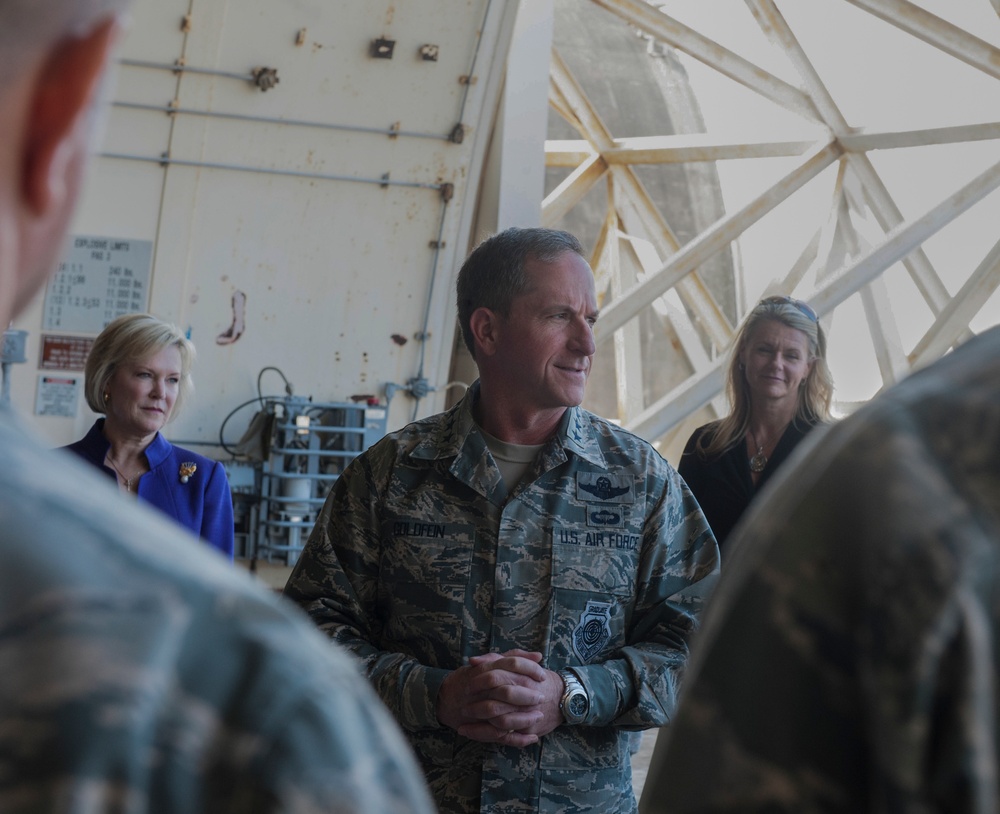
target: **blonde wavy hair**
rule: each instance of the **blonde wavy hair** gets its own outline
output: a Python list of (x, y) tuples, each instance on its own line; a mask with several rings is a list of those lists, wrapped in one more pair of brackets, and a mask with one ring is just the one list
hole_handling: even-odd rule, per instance
[(731, 410), (727, 416), (712, 423), (699, 439), (697, 453), (704, 459), (715, 459), (742, 441), (749, 428), (751, 401), (746, 379), (740, 364), (742, 354), (757, 327), (764, 321), (775, 321), (805, 334), (808, 340), (810, 358), (814, 363), (800, 390), (797, 411), (792, 423), (807, 425), (829, 421), (833, 392), (833, 379), (826, 360), (826, 338), (815, 312), (807, 303), (787, 296), (772, 296), (764, 299), (748, 314), (738, 332), (728, 367), (726, 388)]

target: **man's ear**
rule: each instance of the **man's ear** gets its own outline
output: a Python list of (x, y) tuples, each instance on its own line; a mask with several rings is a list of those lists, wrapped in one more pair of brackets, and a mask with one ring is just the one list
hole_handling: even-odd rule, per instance
[(476, 359), (480, 358), (480, 354), (484, 356), (491, 356), (496, 352), (497, 334), (499, 321), (496, 313), (486, 307), (480, 307), (474, 311), (470, 317), (470, 328), (477, 348)]
[(39, 217), (62, 203), (67, 195), (67, 174), (69, 166), (81, 148), (87, 149), (88, 115), (107, 62), (121, 29), (117, 19), (109, 16), (85, 35), (68, 37), (55, 45), (39, 68), (30, 105), (23, 149), (22, 196), (27, 206)]

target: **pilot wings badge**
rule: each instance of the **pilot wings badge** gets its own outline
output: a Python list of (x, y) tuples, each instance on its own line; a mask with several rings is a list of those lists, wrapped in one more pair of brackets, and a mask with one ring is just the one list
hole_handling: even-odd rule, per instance
[(633, 479), (632, 475), (625, 473), (617, 475), (578, 472), (577, 477), (577, 498), (589, 502), (616, 503), (634, 503)]

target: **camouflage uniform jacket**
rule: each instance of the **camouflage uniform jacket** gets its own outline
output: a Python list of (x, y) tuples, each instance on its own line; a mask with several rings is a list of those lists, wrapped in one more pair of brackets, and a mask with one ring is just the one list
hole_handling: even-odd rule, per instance
[(0, 557), (0, 810), (7, 814), (73, 812), (77, 814), (268, 812), (431, 813), (432, 805), (419, 769), (402, 734), (347, 655), (334, 649), (294, 607), (265, 591), (158, 512), (122, 499), (106, 479), (70, 453), (46, 451), (0, 410)]
[(670, 739), (651, 767), (640, 807), (645, 813), (746, 812), (996, 813), (1000, 808), (1000, 718), (1000, 329), (993, 329), (908, 379), (849, 418), (805, 440), (731, 539), (733, 548), (694, 645), (691, 665)]
[[(520, 484), (509, 496), (470, 410), (478, 385), (449, 412), (418, 422), (386, 438), (355, 460), (335, 485), (286, 590), (328, 634), (361, 657), (373, 685), (411, 737), (441, 812), (634, 812), (627, 731), (663, 725), (670, 716), (696, 615), (718, 568), (718, 549), (700, 509), (680, 477), (646, 442), (579, 408), (571, 408)], [(547, 669), (574, 668), (593, 698), (589, 719), (579, 727), (562, 726), (526, 750), (465, 740), (437, 721), (435, 700), (444, 677), (471, 656), (514, 648), (543, 652)]]

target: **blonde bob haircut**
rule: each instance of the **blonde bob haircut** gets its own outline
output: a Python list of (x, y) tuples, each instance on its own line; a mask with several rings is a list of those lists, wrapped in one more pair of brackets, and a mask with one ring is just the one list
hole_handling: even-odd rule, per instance
[(697, 451), (703, 459), (715, 459), (734, 446), (742, 442), (749, 428), (751, 404), (750, 394), (740, 360), (745, 349), (758, 326), (765, 321), (774, 321), (801, 332), (807, 336), (810, 358), (815, 363), (800, 388), (797, 411), (792, 423), (802, 427), (829, 420), (833, 393), (833, 379), (826, 360), (826, 338), (814, 310), (803, 301), (785, 296), (774, 296), (763, 299), (747, 316), (737, 334), (727, 371), (727, 394), (731, 408), (729, 415), (715, 422), (700, 438)]
[(134, 313), (120, 316), (108, 324), (95, 340), (86, 361), (84, 391), (88, 406), (96, 413), (105, 414), (104, 392), (113, 374), (122, 365), (144, 361), (168, 346), (176, 346), (180, 354), (181, 364), (181, 375), (177, 397), (170, 419), (177, 415), (182, 404), (193, 388), (191, 372), (195, 356), (194, 346), (185, 336), (178, 327), (146, 313)]

